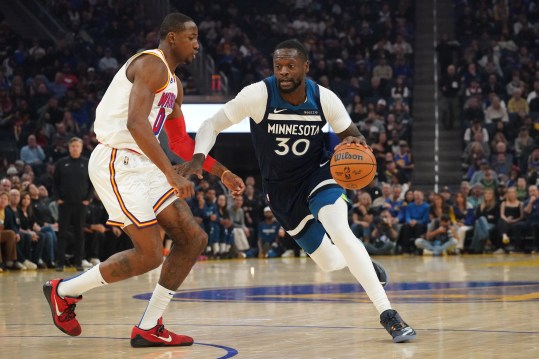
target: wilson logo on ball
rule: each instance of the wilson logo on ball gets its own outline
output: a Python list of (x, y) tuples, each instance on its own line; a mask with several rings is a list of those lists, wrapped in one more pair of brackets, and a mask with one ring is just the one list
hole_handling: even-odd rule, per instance
[(345, 153), (336, 153), (334, 156), (334, 161), (337, 162), (341, 160), (363, 160), (363, 156), (358, 154), (352, 154), (348, 152), (343, 152)]
[(340, 147), (333, 155), (330, 162), (330, 170), (333, 178), (341, 187), (349, 189), (358, 189), (366, 187), (373, 180), (377, 172), (376, 159), (369, 148), (362, 146)]

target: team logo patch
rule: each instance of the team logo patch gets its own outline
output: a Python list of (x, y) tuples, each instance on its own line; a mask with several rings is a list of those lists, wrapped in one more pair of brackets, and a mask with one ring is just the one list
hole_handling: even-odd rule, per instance
[(129, 163), (129, 157), (127, 156), (125, 156), (123, 160), (123, 163), (126, 167)]

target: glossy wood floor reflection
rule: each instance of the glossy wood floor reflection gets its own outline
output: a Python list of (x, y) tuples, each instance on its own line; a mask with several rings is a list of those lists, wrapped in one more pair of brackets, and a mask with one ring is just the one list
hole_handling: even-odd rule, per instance
[[(48, 307), (42, 293), (42, 282), (57, 275), (54, 271), (8, 272), (0, 273), (0, 358), (234, 358), (539, 358), (539, 255), (439, 257), (378, 257), (392, 276), (387, 291), (392, 304), (418, 332), (418, 339), (413, 343), (394, 344), (378, 322), (378, 314), (347, 270), (323, 274), (309, 258), (264, 259), (199, 262), (165, 313), (165, 324), (173, 331), (194, 336), (195, 344), (191, 347), (172, 349), (166, 348), (132, 349), (128, 340), (133, 324), (137, 323), (158, 278), (158, 271), (86, 293), (77, 308), (77, 317), (82, 325), (82, 336), (73, 338), (66, 336), (53, 326)], [(76, 272), (63, 272), (62, 277), (72, 276)]]

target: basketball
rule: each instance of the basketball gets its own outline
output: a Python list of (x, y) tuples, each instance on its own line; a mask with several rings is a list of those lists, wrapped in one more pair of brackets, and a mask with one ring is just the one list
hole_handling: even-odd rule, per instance
[(366, 187), (374, 178), (376, 174), (376, 161), (374, 156), (370, 150), (362, 146), (356, 146), (353, 145), (340, 147), (332, 156), (330, 164), (330, 169), (332, 176), (338, 184), (344, 188), (356, 190)]

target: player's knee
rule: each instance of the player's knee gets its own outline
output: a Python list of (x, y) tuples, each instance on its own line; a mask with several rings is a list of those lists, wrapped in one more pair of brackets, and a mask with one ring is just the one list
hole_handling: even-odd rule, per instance
[(138, 259), (138, 264), (141, 268), (142, 273), (152, 270), (158, 267), (162, 264), (163, 259), (162, 248), (159, 244), (152, 247), (148, 246), (145, 250), (138, 249), (137, 251), (139, 260)]
[(324, 272), (330, 272), (340, 270), (346, 267), (346, 263), (342, 262), (344, 261), (339, 261), (335, 260), (334, 261), (330, 261), (321, 263), (318, 263), (320, 269)]
[(200, 230), (193, 234), (188, 238), (182, 236), (172, 237), (174, 245), (194, 253), (198, 256), (206, 247), (208, 243), (208, 234), (204, 230), (200, 229)]
[(338, 256), (332, 257), (334, 256), (322, 255), (317, 255), (316, 256), (314, 252), (311, 257), (323, 272), (330, 272), (340, 270), (346, 267), (347, 265), (343, 257)]
[(204, 251), (208, 243), (208, 234), (204, 231), (200, 231), (197, 235), (190, 239), (188, 244), (193, 250), (197, 255), (197, 256)]
[(157, 268), (162, 264), (163, 260), (163, 256), (162, 251), (159, 251), (159, 253), (152, 254), (152, 255), (145, 258), (145, 264), (144, 262), (147, 271), (149, 271)]

